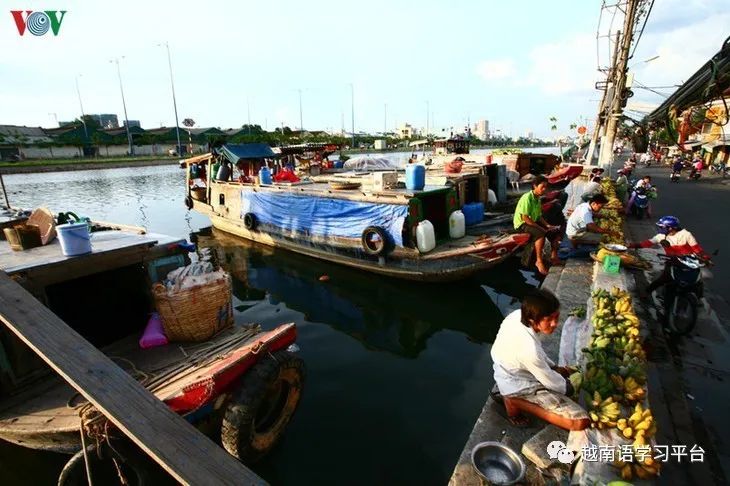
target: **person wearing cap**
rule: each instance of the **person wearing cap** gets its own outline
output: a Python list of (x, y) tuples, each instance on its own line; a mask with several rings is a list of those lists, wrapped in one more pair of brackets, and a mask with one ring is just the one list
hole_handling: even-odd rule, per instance
[(602, 194), (594, 194), (588, 202), (584, 202), (576, 207), (567, 221), (566, 234), (574, 248), (579, 244), (584, 244), (595, 245), (599, 244), (603, 234), (611, 234), (610, 230), (600, 228), (594, 221), (594, 218), (609, 200)]

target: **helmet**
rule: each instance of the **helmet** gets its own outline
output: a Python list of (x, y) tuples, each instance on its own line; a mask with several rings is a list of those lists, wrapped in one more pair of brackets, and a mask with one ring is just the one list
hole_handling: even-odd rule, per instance
[(679, 219), (673, 216), (663, 216), (657, 221), (656, 225), (660, 233), (666, 235), (669, 231), (673, 229), (677, 230), (681, 229)]

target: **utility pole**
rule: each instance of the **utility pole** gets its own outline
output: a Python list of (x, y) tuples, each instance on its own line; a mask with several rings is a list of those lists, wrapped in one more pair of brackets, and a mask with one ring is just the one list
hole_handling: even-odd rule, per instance
[(639, 0), (627, 0), (627, 7), (624, 21), (623, 36), (619, 53), (618, 61), (614, 73), (615, 77), (614, 90), (611, 106), (607, 113), (606, 132), (601, 144), (601, 150), (599, 158), (599, 165), (605, 167), (610, 166), (613, 158), (613, 147), (623, 109), (622, 104), (626, 82), (627, 66), (630, 55), (635, 19)]
[(129, 154), (134, 156), (134, 149), (130, 132), (128, 119), (126, 105), (123, 88), (121, 74), (119, 64), (119, 58), (116, 58), (109, 62), (113, 62), (116, 64), (123, 106), (125, 118), (125, 125), (129, 148)]
[(612, 68), (608, 71), (607, 76), (606, 83), (604, 87), (602, 99), (600, 103), (593, 133), (585, 161), (588, 165), (593, 165), (593, 158), (596, 146), (599, 140), (605, 133), (605, 123), (603, 123), (606, 119), (608, 108), (609, 86), (614, 75), (614, 71), (618, 57), (621, 32), (616, 33), (615, 47), (612, 57)]
[[(177, 109), (175, 92), (174, 85), (173, 74), (171, 62), (171, 56), (170, 52), (169, 43), (165, 41), (164, 46), (166, 47), (170, 79), (173, 104), (174, 109), (175, 121), (176, 138), (177, 142), (176, 151), (178, 155), (182, 155), (182, 151), (180, 137), (178, 118), (178, 113)], [(162, 44), (158, 44), (161, 46)]]
[(304, 132), (303, 131), (303, 124), (302, 105), (302, 90), (298, 88), (299, 98), (299, 104), (300, 124), (300, 131)]
[(384, 128), (383, 135), (386, 136), (387, 130), (387, 104), (384, 104)]
[(351, 108), (352, 120), (351, 118), (352, 124), (352, 149), (355, 149), (355, 135), (354, 114), (354, 87), (353, 83), (350, 83), (351, 93)]
[(88, 142), (88, 133), (83, 106), (79, 88), (78, 80), (78, 76), (77, 75), (75, 79), (76, 89), (77, 93), (81, 111), (81, 120), (84, 128), (85, 138), (85, 142), (89, 143)]

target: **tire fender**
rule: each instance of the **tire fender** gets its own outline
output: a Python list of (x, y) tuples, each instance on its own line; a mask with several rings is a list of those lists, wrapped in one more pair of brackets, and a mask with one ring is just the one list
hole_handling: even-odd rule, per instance
[(361, 236), (361, 245), (364, 252), (369, 255), (374, 256), (382, 256), (387, 252), (388, 246), (388, 240), (386, 232), (383, 228), (376, 226), (370, 226), (364, 230)]
[(282, 436), (298, 405), (305, 376), (304, 364), (302, 360), (289, 352), (281, 350), (264, 357), (243, 376), (225, 409), (221, 430), (221, 441), (225, 449), (232, 455), (247, 464), (256, 462), (269, 452)]
[(192, 197), (188, 195), (189, 196), (186, 196), (184, 201), (185, 205), (189, 210), (193, 209), (193, 201)]
[(253, 231), (256, 229), (258, 222), (256, 217), (255, 214), (251, 213), (246, 213), (244, 216), (243, 220), (245, 228), (251, 231)]

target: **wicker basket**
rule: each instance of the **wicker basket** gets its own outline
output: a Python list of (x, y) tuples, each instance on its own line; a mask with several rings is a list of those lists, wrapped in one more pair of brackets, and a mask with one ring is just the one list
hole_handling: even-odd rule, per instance
[(153, 293), (157, 310), (161, 316), (166, 335), (170, 341), (198, 342), (207, 340), (219, 331), (233, 324), (232, 296), (231, 298), (232, 285), (230, 275), (226, 273), (225, 277), (211, 282), (186, 289), (182, 289), (170, 294), (164, 285), (158, 283), (153, 286)]

